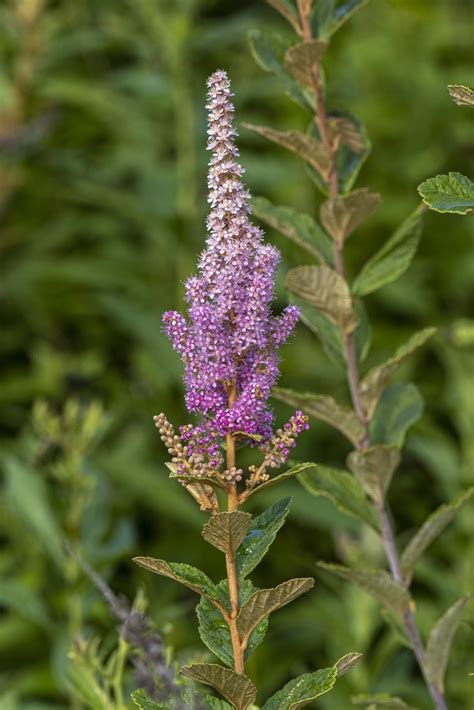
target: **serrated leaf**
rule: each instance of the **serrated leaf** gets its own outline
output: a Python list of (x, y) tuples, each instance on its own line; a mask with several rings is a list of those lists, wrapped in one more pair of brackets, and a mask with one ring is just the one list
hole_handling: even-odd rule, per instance
[[(205, 645), (223, 662), (230, 667), (234, 667), (233, 650), (229, 627), (222, 615), (221, 611), (206, 598), (202, 597), (200, 602), (196, 608), (196, 612), (199, 624), (198, 628), (200, 637)], [(251, 635), (243, 658), (248, 658), (263, 640), (268, 627), (268, 619), (264, 619), (257, 627)], [(240, 580), (239, 589), (239, 608), (243, 606), (255, 592), (256, 588), (248, 579)], [(229, 611), (229, 597), (227, 580), (223, 580), (217, 585), (218, 601), (224, 610)]]
[(410, 383), (395, 383), (388, 386), (381, 395), (370, 425), (371, 441), (375, 444), (392, 444), (402, 448), (407, 430), (419, 419), (423, 412), (424, 406), (424, 401), (417, 387)]
[(351, 582), (367, 592), (375, 598), (392, 613), (398, 616), (402, 616), (409, 607), (410, 601), (409, 593), (403, 585), (392, 578), (389, 573), (384, 570), (363, 570), (350, 568), (340, 565), (323, 562), (317, 562), (319, 567), (328, 571), (343, 579)]
[(285, 54), (284, 63), (287, 70), (298, 82), (313, 90), (315, 83), (314, 66), (319, 64), (327, 47), (327, 43), (319, 39), (314, 39), (308, 42), (303, 42), (289, 48)]
[(246, 536), (251, 520), (251, 514), (239, 511), (224, 512), (213, 514), (207, 523), (204, 525), (202, 533), (204, 539), (209, 543), (226, 554), (233, 554)]
[(369, 503), (361, 486), (351, 473), (325, 466), (317, 465), (313, 470), (301, 473), (297, 478), (305, 489), (315, 496), (324, 496), (331, 500), (340, 511), (371, 526), (378, 531), (379, 523), (373, 505)]
[(267, 30), (252, 30), (247, 34), (252, 55), (259, 66), (265, 71), (275, 74), (283, 84), (289, 96), (305, 109), (312, 109), (311, 101), (305, 94), (297, 83), (287, 71), (284, 66), (284, 55), (288, 47), (288, 42), (284, 41), (278, 34)]
[(448, 91), (451, 96), (456, 104), (462, 106), (466, 106), (474, 108), (474, 89), (465, 86), (459, 85), (448, 85)]
[(362, 296), (366, 295), (397, 279), (409, 266), (416, 252), (421, 235), (423, 213), (425, 208), (420, 205), (400, 226), (379, 251), (374, 254), (363, 267), (354, 282), (352, 290), (355, 295)]
[(330, 165), (330, 161), (327, 153), (322, 143), (308, 134), (293, 130), (287, 131), (280, 131), (269, 127), (257, 126), (247, 123), (243, 123), (245, 127), (251, 130), (297, 155), (307, 162), (311, 167), (318, 171), (323, 177), (327, 176)]
[(443, 504), (429, 516), (420, 528), (414, 535), (406, 546), (401, 557), (400, 566), (405, 582), (409, 584), (413, 576), (414, 571), (419, 560), (426, 549), (434, 540), (448, 525), (453, 519), (456, 514), (472, 496), (474, 492), (474, 487), (463, 492), (453, 501), (449, 504)]
[(357, 447), (365, 434), (364, 427), (353, 410), (343, 406), (336, 402), (332, 397), (325, 395), (319, 395), (308, 393), (299, 393), (292, 390), (276, 387), (272, 388), (272, 395), (280, 401), (302, 410), (307, 414), (326, 422), (341, 432), (350, 441)]
[(357, 450), (350, 453), (347, 459), (347, 465), (357, 478), (368, 495), (376, 502), (382, 502), (388, 489), (393, 474), (400, 462), (401, 456), (398, 447), (392, 446), (379, 445), (362, 450)]
[(338, 660), (334, 666), (316, 671), (317, 672), (304, 674), (290, 681), (280, 690), (268, 699), (263, 706), (261, 710), (296, 710), (306, 705), (332, 689), (336, 681), (337, 677), (350, 670), (362, 654), (354, 653), (350, 653)]
[(25, 527), (44, 548), (50, 557), (60, 569), (64, 569), (65, 556), (62, 543), (63, 534), (55, 517), (48, 495), (48, 491), (44, 480), (38, 472), (32, 472), (21, 460), (11, 457), (5, 457), (4, 463), (6, 478), (5, 494), (7, 503), (12, 509)]
[(249, 600), (240, 610), (236, 622), (239, 635), (244, 646), (246, 646), (248, 638), (257, 625), (263, 621), (271, 613), (289, 603), (310, 589), (314, 584), (314, 579), (310, 578), (297, 578), (285, 582), (274, 588), (268, 589), (261, 589), (255, 592)]
[(158, 704), (156, 701), (149, 698), (142, 689), (140, 689), (135, 691), (131, 694), (131, 698), (135, 705), (142, 710), (162, 710), (168, 707), (167, 705)]
[(424, 203), (434, 210), (443, 213), (474, 214), (474, 183), (467, 177), (457, 172), (451, 172), (446, 175), (440, 175), (426, 180), (418, 186), (418, 191), (423, 199)]
[(398, 348), (393, 356), (384, 363), (373, 368), (367, 373), (361, 381), (359, 391), (362, 406), (369, 419), (371, 419), (380, 396), (387, 384), (389, 380), (406, 361), (409, 357), (426, 343), (436, 332), (436, 328), (429, 327), (422, 330), (410, 337), (408, 341)]
[(401, 698), (384, 693), (380, 693), (374, 695), (364, 694), (352, 697), (351, 700), (354, 705), (370, 705), (377, 709), (379, 707), (384, 708), (392, 708), (396, 710), (416, 710), (404, 702)]
[(252, 681), (243, 674), (240, 674), (228, 668), (214, 664), (195, 664), (191, 666), (186, 666), (181, 669), (182, 674), (192, 679), (212, 686), (238, 710), (245, 710), (254, 703), (256, 696), (256, 689)]
[(262, 710), (295, 710), (304, 706), (332, 689), (337, 679), (336, 667), (332, 667), (319, 670), (313, 673), (308, 673), (300, 676), (290, 681), (280, 690), (268, 699), (263, 705)]
[(321, 228), (309, 215), (298, 212), (290, 207), (273, 205), (270, 201), (262, 197), (252, 199), (252, 211), (257, 217), (304, 249), (319, 261), (332, 263), (332, 246), (331, 241)]
[(348, 285), (342, 276), (332, 269), (324, 265), (320, 266), (308, 266), (293, 267), (288, 273), (285, 282), (286, 288), (313, 307), (321, 311), (323, 315), (337, 325), (346, 335), (352, 332), (358, 324), (358, 317), (355, 311)]
[(314, 467), (316, 464), (309, 462), (304, 462), (296, 465), (284, 472), (276, 476), (273, 476), (263, 483), (252, 489), (245, 494), (245, 499), (248, 499), (252, 495), (265, 489), (267, 489), (276, 485), (287, 479), (291, 478), (297, 475), (302, 471), (308, 468)]
[(169, 563), (163, 560), (147, 557), (134, 557), (133, 560), (136, 564), (151, 572), (170, 578), (180, 583), (201, 595), (203, 595), (209, 599), (214, 601), (218, 600), (218, 592), (215, 584), (209, 579), (205, 573), (200, 570), (185, 563)]
[(453, 637), (460, 622), (465, 608), (470, 599), (470, 595), (466, 595), (460, 599), (448, 609), (435, 625), (430, 634), (427, 645), (424, 660), (424, 666), (426, 674), (430, 682), (442, 693), (444, 692), (444, 677), (449, 657), (450, 649)]
[(380, 201), (380, 195), (377, 193), (370, 193), (367, 188), (362, 188), (351, 193), (345, 196), (339, 196), (333, 199), (330, 199), (323, 203), (320, 209), (320, 217), (322, 225), (338, 244), (342, 245), (347, 237), (361, 224), (366, 220), (375, 209)]
[(240, 580), (247, 576), (259, 563), (268, 550), (275, 538), (277, 533), (284, 523), (287, 516), (292, 499), (291, 497), (286, 497), (273, 505), (252, 520), (250, 527), (243, 541), (236, 552), (235, 559), (235, 564), (237, 575)]

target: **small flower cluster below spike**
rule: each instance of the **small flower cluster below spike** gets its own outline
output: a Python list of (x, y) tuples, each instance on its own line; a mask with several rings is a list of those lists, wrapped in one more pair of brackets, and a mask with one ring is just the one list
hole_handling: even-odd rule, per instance
[(261, 447), (265, 454), (264, 465), (273, 468), (277, 468), (286, 462), (290, 454), (290, 449), (296, 447), (296, 439), (303, 430), (309, 429), (309, 419), (302, 411), (298, 410), (296, 412), (284, 426), (283, 429), (278, 429), (269, 441), (264, 443)]
[(154, 422), (167, 449), (172, 458), (172, 462), (176, 467), (176, 475), (191, 476), (198, 478), (213, 478), (218, 474), (218, 470), (223, 464), (223, 457), (213, 437), (200, 431), (197, 434), (191, 424), (180, 428), (180, 435), (176, 434), (173, 426), (163, 413), (154, 417)]

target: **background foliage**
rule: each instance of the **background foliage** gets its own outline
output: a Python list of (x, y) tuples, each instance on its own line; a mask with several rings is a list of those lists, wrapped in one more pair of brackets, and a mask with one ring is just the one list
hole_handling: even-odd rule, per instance
[[(272, 10), (257, 1), (166, 0), (11, 0), (0, 7), (0, 145), (1, 355), (2, 493), (0, 499), (0, 697), (3, 707), (40, 708), (75, 707), (67, 677), (67, 650), (74, 635), (101, 636), (111, 649), (117, 635), (106, 605), (60, 544), (65, 533), (115, 589), (132, 598), (140, 585), (146, 585), (150, 615), (183, 660), (203, 651), (191, 619), (195, 598), (169, 582), (145, 576), (129, 562), (136, 553), (188, 562), (219, 574), (220, 555), (210, 556), (199, 534), (203, 515), (165, 471), (165, 454), (150, 418), (163, 409), (176, 424), (185, 421), (180, 364), (160, 329), (161, 312), (180, 303), (183, 279), (191, 273), (204, 240), (206, 174), (204, 81), (215, 68), (225, 68), (233, 81), (238, 121), (304, 128), (300, 112), (253, 60), (245, 37), (250, 28), (285, 27)], [(454, 106), (446, 91), (447, 83), (470, 84), (473, 63), (472, 34), (474, 7), (470, 0), (374, 0), (337, 34), (326, 62), (332, 104), (350, 105), (366, 126), (374, 146), (360, 181), (383, 194), (384, 201), (348, 251), (352, 273), (417, 204), (416, 186), (428, 176), (452, 170), (472, 175), (474, 136), (470, 111)], [(431, 324), (440, 327), (438, 337), (408, 366), (426, 400), (426, 413), (410, 434), (402, 470), (390, 497), (403, 541), (433, 508), (468, 485), (474, 462), (473, 321), (474, 258), (472, 220), (429, 213), (417, 259), (402, 280), (379, 291), (367, 302), (374, 330), (374, 352), (381, 360), (412, 332)], [(319, 570), (315, 591), (272, 619), (266, 644), (256, 652), (248, 669), (266, 696), (296, 674), (331, 664), (349, 648), (364, 652), (364, 660), (318, 705), (330, 710), (348, 706), (350, 695), (370, 691), (399, 693), (422, 709), (426, 700), (410, 656), (378, 618), (372, 598)], [(309, 498), (295, 481), (281, 491), (295, 497), (288, 525), (255, 576), (259, 586), (275, 585), (289, 576), (314, 575), (316, 558), (347, 562), (360, 556), (381, 563), (373, 538), (355, 539), (355, 527), (326, 500)], [(418, 572), (415, 595), (423, 601), (422, 632), (469, 586), (472, 572), (473, 511), (464, 510), (431, 550)], [(298, 161), (241, 128), (241, 154), (252, 193), (317, 215), (315, 192)], [(284, 352), (282, 384), (346, 396), (344, 381), (302, 326)], [(471, 623), (463, 623), (456, 638), (446, 686), (454, 708), (465, 708)], [(345, 452), (343, 439), (324, 425), (315, 423), (298, 448), (300, 459), (339, 463)], [(278, 306), (284, 306), (283, 277), (289, 267), (304, 263), (304, 256), (269, 229), (267, 235), (283, 250)], [(284, 405), (275, 404), (280, 417), (288, 413)], [(270, 492), (257, 505), (275, 500)]]

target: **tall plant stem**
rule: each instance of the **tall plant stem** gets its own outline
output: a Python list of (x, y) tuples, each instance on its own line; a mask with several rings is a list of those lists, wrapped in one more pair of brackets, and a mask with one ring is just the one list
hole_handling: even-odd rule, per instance
[[(229, 551), (226, 554), (226, 567), (229, 595), (230, 609), (227, 621), (228, 621), (232, 644), (234, 660), (234, 668), (237, 673), (244, 673), (244, 654), (237, 627), (236, 619), (239, 611), (239, 588), (235, 565), (235, 559), (233, 553)], [(235, 466), (236, 457), (235, 452), (235, 439), (231, 433), (226, 436), (226, 462), (228, 471)], [(230, 513), (238, 508), (238, 499), (236, 482), (231, 484), (227, 499), (227, 508)], [(233, 382), (229, 390), (229, 408), (233, 405), (236, 399), (237, 387), (236, 382)]]
[[(316, 111), (314, 118), (321, 140), (329, 159), (329, 167), (327, 173), (328, 198), (333, 199), (340, 195), (336, 165), (336, 148), (333, 143), (329, 130), (319, 63), (315, 62), (312, 67), (313, 87)], [(357, 448), (364, 449), (370, 446), (369, 422), (362, 407), (360, 395), (360, 381), (354, 337), (351, 332), (344, 337), (348, 384), (354, 409), (364, 427), (365, 435)], [(426, 674), (424, 663), (424, 649), (412, 610), (408, 609), (403, 617), (404, 625), (412, 646), (413, 652), (428, 690), (437, 710), (448, 710), (443, 694), (429, 680)], [(393, 529), (385, 503), (379, 502), (376, 507), (381, 527), (381, 538), (392, 578), (401, 584), (404, 584)], [(298, 0), (298, 7), (301, 26), (301, 37), (308, 43), (313, 40), (310, 18), (311, 5), (303, 0)], [(343, 245), (334, 242), (334, 264), (336, 272), (345, 278), (345, 271)]]

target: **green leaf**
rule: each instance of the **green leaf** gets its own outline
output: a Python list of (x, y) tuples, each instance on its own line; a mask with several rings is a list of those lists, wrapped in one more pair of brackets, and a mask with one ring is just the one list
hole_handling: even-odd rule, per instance
[(286, 497), (274, 504), (252, 520), (250, 527), (242, 543), (236, 552), (235, 561), (237, 575), (240, 580), (247, 576), (259, 563), (268, 550), (275, 538), (277, 533), (284, 523), (288, 513), (291, 502), (291, 497)]
[(371, 440), (376, 444), (392, 444), (401, 448), (403, 444), (407, 430), (421, 417), (424, 407), (424, 401), (417, 387), (410, 383), (395, 383), (388, 386), (381, 395), (370, 425)]
[(333, 199), (330, 199), (323, 203), (320, 209), (320, 217), (322, 225), (338, 244), (342, 245), (347, 237), (368, 218), (380, 202), (380, 195), (377, 193), (370, 193), (367, 188), (363, 188), (344, 196), (339, 196)]
[(377, 445), (364, 450), (357, 450), (350, 453), (347, 459), (347, 464), (349, 468), (354, 474), (368, 495), (376, 502), (382, 502), (390, 484), (393, 474), (400, 462), (401, 456), (397, 446)]
[(462, 106), (466, 106), (474, 108), (474, 89), (465, 86), (459, 85), (448, 85), (448, 91), (451, 96), (456, 104)]
[(361, 403), (368, 418), (371, 419), (380, 396), (387, 384), (389, 380), (406, 361), (409, 357), (426, 343), (436, 332), (436, 328), (428, 327), (411, 336), (409, 340), (397, 349), (394, 355), (384, 363), (373, 368), (364, 376), (360, 383), (360, 393)]
[(401, 559), (401, 569), (405, 582), (409, 584), (413, 576), (414, 571), (419, 560), (426, 549), (434, 540), (448, 525), (453, 519), (456, 514), (472, 496), (474, 492), (474, 487), (463, 492), (453, 501), (449, 504), (442, 505), (430, 515), (408, 543), (403, 552)]
[(205, 701), (205, 706), (206, 710), (228, 710), (233, 708), (233, 706), (225, 701), (218, 698), (214, 696), (206, 695), (204, 699)]
[(307, 393), (298, 393), (284, 388), (274, 387), (272, 391), (273, 396), (280, 401), (302, 410), (307, 414), (326, 422), (341, 432), (350, 441), (357, 447), (364, 437), (365, 431), (362, 424), (353, 410), (342, 406), (331, 397), (326, 395), (319, 395)]
[(262, 197), (252, 199), (252, 213), (267, 224), (281, 233), (309, 253), (318, 261), (332, 263), (332, 246), (331, 241), (318, 224), (307, 214), (298, 212), (290, 207), (273, 205), (270, 201)]
[(442, 693), (444, 692), (444, 676), (449, 658), (449, 654), (452, 641), (457, 628), (462, 618), (465, 607), (470, 599), (470, 594), (461, 598), (446, 611), (433, 628), (430, 634), (425, 652), (424, 665), (426, 674), (430, 682)]
[(133, 560), (136, 564), (151, 572), (170, 578), (180, 583), (201, 595), (203, 595), (207, 598), (214, 601), (218, 600), (219, 596), (216, 585), (210, 580), (204, 572), (190, 565), (183, 563), (169, 563), (163, 560), (147, 557), (134, 557)]
[(421, 235), (422, 225), (422, 218), (425, 208), (421, 205), (405, 220), (379, 251), (375, 253), (362, 268), (353, 285), (352, 290), (355, 295), (360, 296), (366, 295), (397, 279), (409, 266), (416, 252)]
[(348, 285), (342, 276), (332, 269), (324, 265), (316, 266), (308, 266), (293, 267), (288, 273), (284, 284), (287, 289), (302, 299), (311, 306), (321, 311), (323, 315), (337, 325), (345, 335), (350, 334), (358, 324), (358, 316), (354, 309)]
[(424, 203), (434, 210), (443, 213), (474, 214), (474, 183), (470, 179), (458, 172), (451, 172), (446, 175), (440, 175), (426, 180), (418, 186), (418, 191), (423, 199)]
[(284, 67), (284, 55), (288, 47), (288, 42), (284, 41), (279, 35), (271, 31), (265, 30), (251, 30), (248, 34), (248, 38), (251, 52), (256, 62), (265, 71), (275, 74), (283, 84), (289, 96), (300, 105), (303, 109), (312, 109), (312, 103), (305, 94), (297, 83)]
[(208, 522), (204, 525), (202, 533), (204, 539), (209, 543), (226, 554), (233, 554), (246, 536), (251, 520), (251, 514), (239, 511), (223, 512), (212, 515)]
[(306, 302), (290, 293), (290, 300), (298, 306), (301, 312), (300, 319), (303, 324), (307, 327), (319, 338), (328, 357), (337, 365), (344, 367), (346, 362), (344, 340), (339, 328), (332, 322), (326, 318), (323, 314), (307, 304)]
[(352, 704), (357, 705), (373, 706), (375, 708), (381, 707), (382, 708), (392, 708), (396, 710), (416, 710), (404, 702), (401, 698), (384, 693), (380, 693), (375, 695), (363, 694), (351, 698)]
[(255, 592), (249, 600), (240, 610), (236, 620), (238, 632), (243, 645), (245, 647), (252, 631), (271, 613), (289, 603), (310, 589), (314, 584), (314, 578), (296, 578), (287, 581), (274, 588), (266, 589), (261, 589)]
[(142, 710), (161, 710), (165, 709), (169, 707), (168, 705), (161, 705), (156, 702), (148, 697), (142, 689), (140, 689), (135, 691), (131, 694), (131, 698), (135, 705)]
[(343, 657), (332, 667), (319, 670), (313, 673), (304, 674), (290, 681), (280, 690), (268, 699), (263, 706), (261, 710), (296, 710), (306, 705), (332, 689), (336, 681), (337, 677), (350, 670), (362, 654), (352, 653)]
[(350, 568), (340, 565), (322, 562), (317, 562), (319, 567), (326, 570), (347, 581), (351, 582), (370, 594), (375, 598), (392, 613), (397, 616), (403, 616), (409, 607), (410, 603), (410, 597), (408, 592), (404, 586), (392, 578), (389, 573), (384, 570), (363, 570)]
[[(206, 598), (202, 597), (196, 609), (199, 625), (199, 634), (204, 644), (222, 661), (230, 667), (234, 664), (232, 644), (229, 628), (222, 615), (221, 611)], [(268, 626), (268, 618), (259, 624), (250, 637), (244, 656), (246, 660), (264, 639)], [(243, 607), (250, 598), (257, 590), (250, 580), (246, 579), (240, 582), (239, 589), (239, 608)], [(223, 580), (217, 585), (218, 601), (224, 610), (229, 611), (229, 598), (227, 580)]]
[(323, 55), (327, 47), (327, 43), (319, 39), (314, 39), (308, 42), (303, 42), (289, 48), (285, 54), (284, 64), (287, 70), (297, 81), (314, 91), (315, 79), (313, 72), (313, 66), (320, 64)]
[(251, 130), (297, 155), (303, 159), (323, 177), (327, 176), (330, 165), (329, 157), (322, 143), (314, 138), (309, 134), (294, 130), (286, 131), (280, 131), (269, 127), (257, 126), (247, 123), (243, 123), (245, 127)]
[(220, 692), (237, 710), (245, 710), (254, 703), (256, 696), (256, 689), (251, 680), (244, 675), (235, 672), (225, 667), (214, 664), (195, 664), (191, 666), (186, 666), (181, 669), (181, 673), (185, 676), (197, 681), (210, 685)]
[(64, 570), (65, 560), (65, 555), (62, 544), (63, 534), (55, 517), (48, 495), (48, 491), (44, 480), (38, 472), (32, 472), (21, 460), (8, 456), (4, 461), (6, 477), (6, 486), (5, 493), (7, 502), (25, 527), (44, 548), (60, 570)]
[(359, 323), (354, 332), (353, 337), (354, 337), (357, 360), (359, 364), (363, 362), (369, 353), (372, 340), (372, 331), (371, 327), (364, 304), (360, 299), (356, 299), (354, 303), (356, 313), (359, 319)]
[(289, 478), (296, 476), (302, 471), (308, 468), (314, 467), (316, 464), (309, 462), (301, 463), (294, 466), (290, 469), (276, 476), (272, 477), (263, 483), (247, 492), (246, 499), (248, 499), (251, 495), (274, 486)]
[[(346, 360), (344, 339), (338, 327), (321, 313), (291, 293), (290, 300), (298, 306), (301, 312), (300, 320), (307, 327), (319, 338), (328, 357), (337, 365), (345, 367)], [(356, 313), (360, 321), (354, 332), (354, 338), (359, 363), (364, 360), (368, 353), (371, 341), (371, 329), (363, 303), (358, 298), (354, 304)]]
[(373, 505), (369, 503), (361, 486), (351, 473), (325, 466), (317, 465), (313, 470), (301, 473), (297, 478), (305, 489), (315, 496), (324, 496), (331, 500), (338, 509), (345, 514), (363, 522), (379, 531), (379, 523)]

